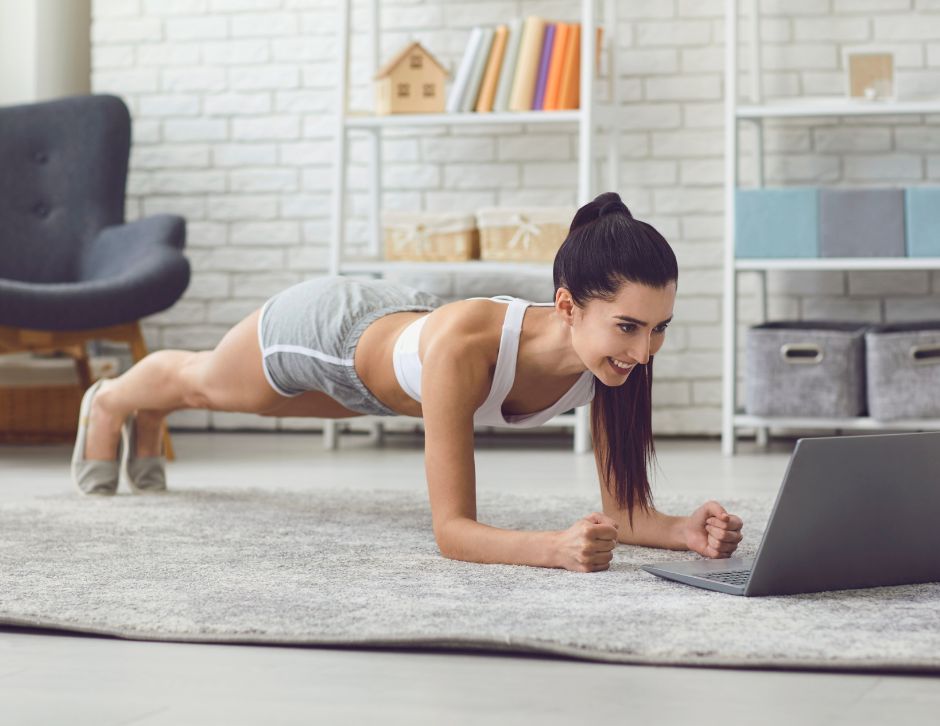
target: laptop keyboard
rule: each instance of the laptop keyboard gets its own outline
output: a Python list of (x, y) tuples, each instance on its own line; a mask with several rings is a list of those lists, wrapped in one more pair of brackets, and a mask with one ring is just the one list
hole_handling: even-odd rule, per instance
[(751, 572), (750, 570), (735, 570), (699, 575), (704, 579), (711, 580), (733, 585), (738, 585), (742, 586), (746, 584)]

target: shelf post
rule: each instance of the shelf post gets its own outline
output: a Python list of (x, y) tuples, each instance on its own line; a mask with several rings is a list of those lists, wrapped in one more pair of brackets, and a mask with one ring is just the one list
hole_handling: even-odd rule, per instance
[[(337, 9), (337, 31), (336, 35), (338, 68), (338, 84), (336, 102), (332, 208), (329, 272), (332, 275), (339, 275), (344, 239), (347, 135), (345, 125), (348, 101), (349, 46), (350, 0), (340, 0)], [(337, 423), (333, 420), (323, 420), (323, 442), (326, 449), (332, 450), (337, 448)]]
[(608, 184), (610, 191), (620, 192), (620, 118), (619, 107), (620, 103), (616, 46), (618, 15), (618, 5), (617, 0), (605, 0), (604, 21), (606, 32), (608, 48), (608, 104), (611, 116), (608, 120)]
[[(595, 33), (595, 0), (581, 0), (581, 25), (580, 94), (579, 103), (580, 107), (578, 177), (578, 207), (582, 206), (591, 200), (593, 191), (592, 187), (594, 117)], [(574, 449), (576, 453), (583, 454), (592, 450), (588, 406), (580, 406), (575, 410)], [(611, 36), (607, 42), (615, 42)]]
[(337, 22), (338, 84), (336, 100), (332, 209), (330, 270), (331, 275), (339, 274), (344, 236), (346, 169), (346, 154), (347, 136), (345, 126), (348, 102), (349, 44), (350, 0), (340, 0), (337, 9)]
[[(369, 255), (377, 259), (380, 255), (381, 242), (382, 166), (382, 126), (374, 126), (368, 135), (370, 172), (369, 177)], [(370, 20), (369, 27), (368, 58), (367, 63), (374, 85), (374, 77), (379, 68), (380, 48), (380, 15), (379, 0), (369, 0)]]
[(737, 123), (736, 116), (737, 92), (737, 0), (726, 0), (725, 7), (725, 221), (723, 320), (723, 346), (722, 451), (724, 455), (734, 455), (736, 440), (734, 417), (736, 409), (736, 326), (737, 276), (735, 266), (735, 193), (737, 186)]
[[(369, 150), (368, 229), (369, 255), (374, 259), (380, 258), (381, 253), (382, 161), (382, 129), (380, 125), (369, 129), (368, 138)], [(375, 76), (380, 66), (380, 45), (381, 29), (379, 0), (369, 0), (368, 49), (367, 66), (370, 70), (371, 82), (374, 88)], [(380, 445), (384, 439), (383, 422), (377, 417), (370, 424), (370, 441)]]
[(580, 96), (579, 100), (581, 120), (579, 126), (579, 144), (578, 207), (591, 201), (593, 191), (591, 173), (593, 167), (594, 101), (595, 18), (594, 0), (582, 0), (582, 29), (580, 71)]

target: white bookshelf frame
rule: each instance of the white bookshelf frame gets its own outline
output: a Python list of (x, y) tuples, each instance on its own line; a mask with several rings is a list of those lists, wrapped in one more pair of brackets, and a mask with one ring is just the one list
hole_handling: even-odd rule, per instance
[[(427, 263), (387, 262), (381, 259), (382, 130), (431, 126), (502, 125), (576, 125), (578, 132), (578, 206), (590, 201), (597, 189), (597, 169), (594, 158), (597, 129), (604, 127), (607, 133), (608, 184), (611, 189), (619, 189), (619, 90), (617, 84), (616, 32), (618, 13), (617, 0), (580, 0), (581, 43), (580, 78), (580, 108), (576, 110), (484, 113), (399, 114), (380, 116), (348, 110), (350, 25), (352, 0), (338, 0), (337, 5), (337, 48), (339, 73), (336, 116), (334, 120), (335, 146), (334, 151), (329, 274), (383, 274), (392, 270), (429, 272), (498, 271), (536, 271), (551, 275), (550, 264), (473, 262), (459, 263)], [(346, 188), (350, 133), (365, 133), (368, 139), (369, 188), (368, 259), (349, 259), (345, 256)], [(595, 74), (597, 7), (603, 5), (603, 22), (607, 27), (607, 106), (597, 103)], [(556, 416), (542, 426), (574, 427), (574, 452), (585, 453), (591, 450), (588, 406), (580, 406), (574, 413)], [(365, 0), (369, 10), (368, 37), (368, 68), (378, 70), (380, 26), (379, 0)], [(338, 422), (327, 420), (324, 424), (324, 444), (331, 449), (337, 446)], [(375, 436), (380, 439), (383, 417), (368, 417), (374, 425)]]
[(761, 320), (767, 320), (767, 272), (774, 270), (915, 270), (940, 269), (940, 258), (876, 258), (738, 259), (735, 255), (735, 192), (737, 188), (739, 154), (738, 139), (739, 121), (752, 123), (756, 135), (755, 172), (758, 187), (764, 186), (763, 146), (763, 119), (784, 118), (880, 116), (940, 114), (940, 100), (894, 101), (866, 101), (847, 98), (790, 99), (768, 102), (762, 99), (759, 30), (759, 0), (748, 0), (750, 70), (750, 104), (738, 103), (738, 0), (725, 0), (725, 225), (723, 319), (722, 451), (726, 456), (735, 454), (738, 428), (755, 429), (758, 443), (766, 445), (769, 428), (796, 429), (826, 429), (860, 431), (940, 430), (940, 420), (918, 419), (885, 422), (868, 417), (831, 418), (797, 417), (762, 417), (747, 415), (737, 409), (737, 274), (742, 271), (759, 272), (759, 307)]

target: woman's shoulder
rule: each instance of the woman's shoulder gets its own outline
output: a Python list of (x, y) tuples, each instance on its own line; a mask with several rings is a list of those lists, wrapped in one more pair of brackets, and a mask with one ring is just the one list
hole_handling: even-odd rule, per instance
[(502, 327), (507, 309), (507, 303), (485, 298), (470, 298), (450, 302), (434, 310), (428, 324), (435, 320), (440, 328), (445, 328), (450, 332), (459, 332), (467, 334), (479, 333), (484, 334), (490, 333), (495, 329), (498, 334)]
[(472, 298), (450, 302), (434, 310), (429, 316), (422, 334), (422, 350), (432, 347), (458, 351), (467, 354), (476, 354), (495, 361), (507, 306), (505, 302), (501, 302), (485, 298)]

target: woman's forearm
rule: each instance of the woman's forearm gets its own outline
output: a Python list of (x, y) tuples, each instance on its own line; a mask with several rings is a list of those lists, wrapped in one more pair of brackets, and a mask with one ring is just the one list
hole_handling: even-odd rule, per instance
[(501, 529), (483, 524), (469, 518), (457, 518), (446, 523), (437, 534), (437, 540), (442, 554), (450, 559), (491, 564), (509, 564), (548, 567), (557, 567), (555, 544), (557, 533), (552, 531), (521, 531)]
[(688, 550), (683, 533), (688, 517), (666, 515), (651, 508), (648, 513), (638, 508), (633, 511), (633, 526), (631, 527), (625, 511), (617, 518), (619, 523), (618, 538), (619, 543), (634, 545), (676, 550)]

